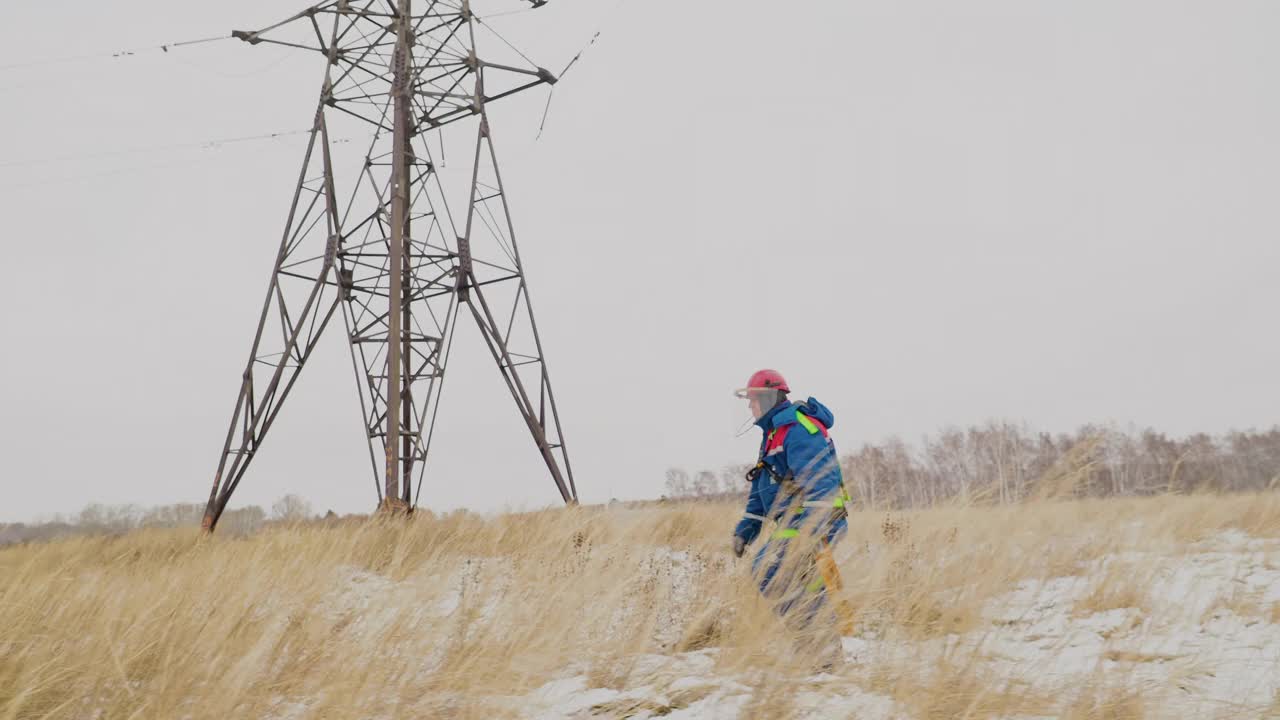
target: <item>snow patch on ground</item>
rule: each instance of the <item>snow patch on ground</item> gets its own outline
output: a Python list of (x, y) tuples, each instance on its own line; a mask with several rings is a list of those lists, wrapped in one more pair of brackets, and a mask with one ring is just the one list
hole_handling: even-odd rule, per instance
[[(879, 631), (842, 639), (847, 665), (840, 676), (820, 675), (809, 678), (788, 705), (794, 717), (854, 717), (873, 720), (911, 717), (899, 702), (857, 686), (871, 668), (888, 661), (917, 668), (926, 682), (936, 659), (967, 652), (995, 682), (1009, 680), (1058, 697), (1097, 678), (1128, 677), (1158, 717), (1261, 717), (1280, 700), (1280, 624), (1271, 622), (1280, 599), (1280, 543), (1232, 531), (1164, 553), (1132, 551), (1108, 555), (1081, 566), (1079, 575), (1021, 581), (985, 606), (981, 625), (972, 631), (912, 642), (885, 640)], [(524, 696), (491, 700), (507, 704), (521, 716), (541, 720), (610, 717), (734, 720), (752, 715), (753, 688), (749, 678), (731, 676), (716, 668), (717, 648), (675, 653), (680, 636), (691, 620), (686, 612), (703, 572), (721, 572), (716, 559), (676, 549), (659, 549), (637, 557), (637, 578), (667, 588), (656, 640), (668, 653), (636, 657), (626, 688), (593, 687), (585, 668), (572, 668)], [(421, 628), (466, 611), (478, 624), (488, 620), (499, 597), (512, 589), (510, 566), (492, 558), (461, 561), (450, 573), (417, 576), (398, 582), (370, 572), (345, 567), (321, 609), (347, 631), (375, 637), (397, 623)], [(1081, 603), (1104, 573), (1117, 570), (1149, 579), (1137, 605), (1090, 612)], [(440, 657), (422, 658), (423, 672), (431, 672)], [(285, 704), (280, 717), (298, 716), (301, 708)]]
[[(642, 657), (636, 675), (645, 679), (641, 683), (626, 689), (590, 688), (585, 675), (575, 675), (551, 681), (524, 698), (521, 705), (534, 720), (583, 720), (587, 718), (624, 717), (640, 720), (658, 717), (680, 720), (736, 720), (748, 715), (754, 691), (747, 679), (714, 673), (716, 649), (670, 655), (653, 655)], [(861, 691), (846, 679), (832, 675), (818, 675), (810, 678), (788, 703), (792, 718), (856, 717), (862, 720), (887, 720), (900, 717), (891, 698)]]
[[(907, 644), (881, 641), (872, 634), (843, 640), (848, 662), (865, 667), (887, 658), (915, 658), (922, 667), (950, 652), (967, 651), (981, 660), (993, 678), (1013, 680), (1052, 693), (1080, 686), (1092, 677), (1129, 675), (1161, 717), (1261, 717), (1280, 700), (1280, 625), (1269, 622), (1280, 594), (1280, 571), (1273, 562), (1280, 552), (1280, 543), (1230, 531), (1187, 547), (1185, 554), (1119, 553), (1098, 559), (1079, 576), (1023, 581), (987, 605), (983, 614), (988, 623), (971, 632)], [(1114, 562), (1152, 577), (1139, 607), (1121, 607), (1081, 615), (1078, 601), (1090, 591), (1093, 581)]]

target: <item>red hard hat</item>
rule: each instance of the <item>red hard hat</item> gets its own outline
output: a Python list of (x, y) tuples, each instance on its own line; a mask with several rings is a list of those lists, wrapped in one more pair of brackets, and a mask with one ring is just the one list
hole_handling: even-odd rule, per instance
[(770, 369), (762, 369), (752, 374), (745, 388), (740, 389), (737, 394), (744, 397), (754, 390), (776, 390), (786, 393), (790, 393), (790, 388), (783, 376), (778, 371)]

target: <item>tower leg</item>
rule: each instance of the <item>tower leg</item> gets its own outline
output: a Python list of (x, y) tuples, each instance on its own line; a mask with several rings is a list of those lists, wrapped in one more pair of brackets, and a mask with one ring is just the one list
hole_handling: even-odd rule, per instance
[[(470, 200), (464, 237), (461, 243), (461, 271), (467, 279), (468, 287), (463, 295), (525, 423), (565, 503), (577, 503), (577, 493), (565, 445), (558, 411), (520, 259), (510, 212), (500, 174), (487, 115), (481, 103), (481, 120), (477, 138)], [(506, 263), (476, 261), (486, 247), (495, 259), (499, 249)], [(483, 97), (483, 68), (478, 76), (476, 96)]]

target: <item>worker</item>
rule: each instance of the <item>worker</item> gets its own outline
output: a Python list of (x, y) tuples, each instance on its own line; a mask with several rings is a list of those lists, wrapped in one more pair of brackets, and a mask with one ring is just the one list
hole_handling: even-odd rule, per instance
[(839, 582), (830, 548), (847, 532), (846, 500), (838, 458), (829, 433), (835, 418), (830, 410), (813, 398), (795, 404), (788, 399), (789, 385), (778, 371), (766, 369), (752, 374), (745, 388), (736, 391), (737, 396), (746, 400), (755, 423), (763, 432), (757, 462), (746, 475), (751, 487), (744, 514), (734, 531), (733, 551), (739, 558), (769, 522), (768, 538), (755, 555), (751, 567), (762, 593), (797, 637), (799, 651), (827, 670), (843, 662), (838, 623), (827, 593)]

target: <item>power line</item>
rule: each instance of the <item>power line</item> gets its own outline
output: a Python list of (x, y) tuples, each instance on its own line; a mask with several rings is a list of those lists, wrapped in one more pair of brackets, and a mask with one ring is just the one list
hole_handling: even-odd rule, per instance
[(0, 162), (0, 168), (19, 167), (26, 167), (67, 161), (150, 153), (192, 148), (205, 149), (216, 149), (225, 145), (254, 141), (274, 139), (310, 133), (311, 128), (301, 129), (199, 141), (87, 153), (78, 153), (49, 158), (40, 158), (14, 161)]
[[(0, 167), (14, 167), (83, 159), (134, 155), (185, 149), (194, 149), (202, 151), (216, 150), (228, 145), (257, 141), (272, 140), (312, 133), (311, 128), (262, 134), (140, 148), (63, 156), (56, 158), (13, 162), (0, 165)], [(204, 158), (184, 158), (184, 159), (102, 171), (35, 180), (28, 182), (0, 185), (0, 189), (7, 190), (84, 181), (129, 174), (201, 162)], [(330, 145), (344, 144), (373, 136), (335, 138), (330, 140)]]
[[(617, 0), (609, 14), (601, 23), (600, 27), (570, 60), (556, 78), (561, 81), (567, 73), (581, 58), (586, 51), (595, 44), (603, 31), (603, 27), (612, 19), (622, 4), (622, 0)], [(549, 91), (544, 111), (535, 140), (540, 139), (546, 124), (555, 90), (554, 84)]]
[(72, 56), (68, 56), (0, 65), (0, 72), (69, 63), (100, 59), (116, 59), (129, 57), (142, 53), (157, 51), (167, 53), (174, 49), (178, 48), (230, 39), (230, 35), (208, 37), (134, 48)]
[(512, 50), (527, 62), (535, 67), (539, 67), (537, 64), (493, 28), (487, 24), (478, 16), (474, 16), (475, 21), (504, 43)]
[[(484, 19), (492, 19), (531, 12), (537, 8), (530, 7), (526, 8), (516, 9), (487, 14), (484, 17)], [(477, 20), (481, 17), (477, 15)]]

